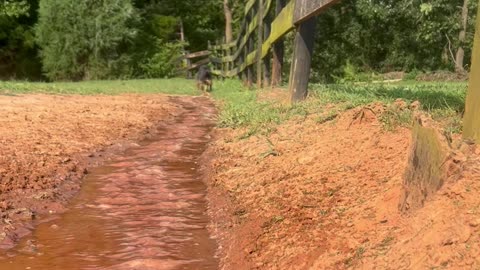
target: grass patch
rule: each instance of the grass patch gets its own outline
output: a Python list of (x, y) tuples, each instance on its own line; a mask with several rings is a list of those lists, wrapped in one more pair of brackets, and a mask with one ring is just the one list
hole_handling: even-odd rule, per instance
[[(242, 138), (246, 138), (260, 132), (268, 132), (274, 130), (274, 126), (294, 117), (304, 117), (312, 113), (320, 116), (315, 120), (320, 123), (331, 121), (341, 112), (356, 107), (379, 101), (388, 105), (400, 98), (405, 100), (408, 104), (416, 100), (420, 101), (423, 110), (431, 114), (434, 119), (444, 124), (447, 131), (453, 133), (461, 133), (462, 115), (464, 110), (467, 82), (418, 82), (410, 81), (387, 84), (350, 84), (310, 85), (310, 98), (305, 102), (293, 105), (280, 104), (274, 100), (268, 101), (257, 101), (257, 92), (246, 90), (238, 80), (226, 80), (217, 83), (212, 95), (223, 103), (219, 123), (220, 127), (239, 128), (244, 126), (248, 130)], [(412, 112), (408, 109), (403, 111), (399, 110), (388, 109), (380, 118), (386, 129), (391, 130), (398, 126), (407, 126), (411, 124)]]
[[(440, 122), (444, 122), (447, 128), (455, 132), (460, 132), (461, 122), (461, 117), (465, 109), (465, 100), (467, 87), (467, 83), (463, 82), (423, 82), (408, 81), (399, 83), (383, 84), (359, 84), (313, 85), (311, 95), (314, 100), (318, 100), (319, 105), (331, 103), (336, 104), (344, 104), (348, 107), (355, 107), (378, 101), (389, 104), (400, 98), (404, 100), (408, 103), (418, 100), (421, 104), (423, 110), (431, 114), (434, 119)], [(396, 115), (400, 118), (400, 122), (404, 121), (409, 115)]]
[(408, 108), (404, 109), (399, 109), (392, 107), (388, 107), (385, 112), (382, 113), (379, 118), (380, 122), (382, 122), (383, 125), (386, 130), (391, 131), (400, 126), (404, 127), (408, 127), (412, 125), (413, 112), (409, 109)]
[(219, 127), (240, 128), (247, 128), (247, 133), (241, 137), (246, 138), (260, 132), (267, 132), (271, 131), (273, 126), (281, 123), (285, 120), (290, 118), (294, 115), (306, 115), (307, 112), (301, 104), (292, 106), (279, 104), (274, 101), (257, 101), (257, 92), (244, 88), (239, 80), (226, 80), (217, 82), (212, 94), (214, 98), (220, 101), (222, 109), (219, 116)]
[(123, 80), (71, 82), (58, 82), (54, 83), (36, 82), (8, 81), (0, 81), (0, 94), (9, 95), (33, 93), (54, 94), (68, 94), (91, 95), (99, 94), (114, 95), (126, 93), (144, 94), (161, 93), (176, 95), (197, 95), (200, 93), (196, 90), (194, 81), (183, 79), (148, 79), (146, 80)]

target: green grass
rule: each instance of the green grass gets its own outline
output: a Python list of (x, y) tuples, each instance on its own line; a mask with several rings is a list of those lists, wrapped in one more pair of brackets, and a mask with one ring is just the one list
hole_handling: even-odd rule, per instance
[(257, 92), (244, 88), (239, 80), (226, 80), (217, 82), (212, 93), (213, 97), (221, 103), (221, 109), (218, 123), (219, 127), (239, 128), (243, 127), (247, 128), (247, 132), (241, 138), (246, 138), (259, 132), (263, 133), (272, 131), (277, 124), (279, 124), (295, 115), (307, 115), (308, 112), (305, 110), (303, 104), (293, 105), (294, 106), (278, 104), (274, 101), (265, 101), (261, 102), (257, 100)]
[[(388, 104), (393, 103), (396, 99), (400, 98), (404, 100), (408, 103), (418, 100), (422, 104), (422, 109), (432, 115), (435, 120), (443, 123), (447, 131), (453, 133), (460, 133), (462, 125), (462, 117), (465, 107), (465, 100), (467, 87), (467, 83), (463, 82), (423, 82), (407, 81), (398, 83), (386, 84), (369, 84), (317, 85), (312, 86), (312, 101), (320, 106), (330, 103), (337, 104), (342, 104), (347, 108), (365, 105), (374, 102), (379, 101)], [(385, 115), (380, 118), (386, 125), (388, 129), (394, 128), (399, 125), (404, 125), (411, 117), (411, 112), (407, 111), (401, 112), (396, 112), (391, 110), (387, 110)]]
[[(268, 132), (275, 129), (275, 125), (294, 117), (303, 117), (313, 114), (319, 115), (317, 121), (321, 123), (333, 120), (339, 112), (378, 101), (388, 105), (393, 103), (398, 98), (405, 100), (408, 104), (416, 100), (420, 101), (423, 110), (431, 114), (435, 120), (442, 122), (448, 132), (456, 133), (461, 132), (461, 117), (464, 110), (464, 102), (467, 87), (466, 83), (428, 82), (427, 83), (410, 81), (390, 84), (350, 84), (310, 85), (310, 98), (305, 102), (293, 105), (281, 105), (274, 101), (268, 101), (258, 102), (256, 92), (247, 90), (242, 87), (241, 83), (235, 80), (226, 80), (217, 83), (212, 95), (224, 104), (220, 114), (219, 123), (221, 127), (239, 128), (244, 126), (248, 130), (243, 137), (248, 137), (259, 132)], [(411, 123), (412, 112), (408, 110), (404, 111), (396, 111), (390, 107), (380, 118), (387, 129), (393, 129), (401, 125), (407, 125)], [(336, 105), (333, 109), (327, 109), (327, 105)]]
[(113, 95), (125, 93), (136, 93), (140, 94), (155, 93), (163, 93), (175, 95), (197, 95), (200, 93), (196, 90), (194, 81), (183, 79), (151, 79), (149, 80), (123, 80), (101, 81), (69, 82), (46, 83), (40, 82), (0, 81), (0, 94), (6, 95), (10, 95), (30, 93), (59, 94), (72, 94), (87, 95), (102, 94)]
[(408, 102), (411, 102), (416, 100), (420, 101), (424, 109), (432, 113), (438, 111), (453, 110), (457, 112), (463, 112), (464, 108), (464, 103), (467, 84), (462, 82), (460, 83), (436, 82), (432, 83), (425, 83), (410, 81), (397, 83), (387, 84), (361, 84), (357, 85), (353, 84), (333, 85), (312, 85), (313, 96), (325, 103), (339, 103), (343, 102), (350, 103), (354, 106), (362, 105), (376, 101), (381, 101), (387, 103), (391, 103), (396, 99), (401, 98)]

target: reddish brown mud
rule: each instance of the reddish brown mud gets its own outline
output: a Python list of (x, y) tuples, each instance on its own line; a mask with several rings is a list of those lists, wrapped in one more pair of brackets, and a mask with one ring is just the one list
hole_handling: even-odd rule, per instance
[(155, 134), (157, 125), (162, 122), (168, 122), (178, 113), (180, 108), (171, 102), (166, 95), (75, 96), (28, 95), (0, 96), (0, 248), (11, 248), (21, 236), (30, 233), (32, 219), (39, 215), (52, 212), (60, 212), (64, 210), (64, 204), (79, 190), (82, 177), (88, 172), (87, 168), (92, 168), (141, 140)]
[[(214, 218), (214, 231), (219, 243), (221, 269), (393, 269), (480, 269), (480, 170), (480, 148), (466, 150), (474, 152), (464, 156), (465, 167), (458, 180), (446, 183), (437, 194), (428, 201), (423, 209), (405, 215), (400, 213), (398, 208), (412, 137), (410, 129), (400, 127), (393, 131), (385, 130), (376, 115), (368, 110), (362, 120), (357, 117), (363, 109), (357, 108), (340, 114), (330, 122), (318, 122), (319, 115), (312, 115), (280, 124), (270, 135), (257, 134), (243, 140), (246, 130), (218, 129), (215, 135), (217, 139), (209, 149), (210, 161), (209, 189), (210, 213)], [(276, 92), (268, 92), (270, 98)]]
[(217, 262), (214, 256), (216, 248), (215, 241), (210, 238), (207, 229), (208, 220), (206, 213), (205, 186), (202, 181), (198, 160), (210, 139), (209, 133), (214, 123), (214, 109), (207, 98), (175, 98), (169, 102), (178, 105), (177, 114), (173, 121), (167, 121), (157, 130), (159, 134), (130, 149), (104, 166), (92, 170), (86, 178), (79, 194), (69, 205), (65, 213), (58, 215), (42, 215), (38, 218), (41, 222), (31, 235), (26, 237), (14, 248), (3, 253), (0, 259), (0, 269), (182, 269), (217, 269)]

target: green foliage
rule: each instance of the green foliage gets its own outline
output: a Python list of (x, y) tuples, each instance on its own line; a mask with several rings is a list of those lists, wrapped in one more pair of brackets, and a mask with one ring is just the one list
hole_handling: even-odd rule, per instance
[(53, 80), (68, 80), (118, 78), (130, 75), (129, 64), (131, 60), (126, 53), (126, 49), (138, 31), (132, 26), (137, 14), (130, 0), (104, 0), (100, 1), (92, 0), (79, 1), (71, 0), (42, 0), (40, 3), (38, 24), (36, 28), (36, 39), (41, 49), (41, 55), (43, 62), (43, 68), (47, 77)]
[[(384, 0), (380, 1), (362, 0), (343, 0), (318, 18), (318, 23), (322, 27), (318, 27), (315, 47), (320, 49), (316, 50), (313, 61), (315, 69), (314, 78), (318, 81), (332, 82), (335, 77), (344, 77), (345, 66), (350, 65), (354, 66), (358, 73), (374, 70), (378, 72), (405, 71), (418, 70), (425, 71), (446, 69), (453, 70), (454, 66), (452, 56), (460, 44), (458, 40), (461, 24), (461, 7), (464, 0), (434, 0), (426, 2), (421, 0)], [(470, 1), (466, 43), (462, 44), (465, 49), (465, 62), (469, 64), (473, 42), (474, 25), (478, 1)]]
[(343, 68), (343, 74), (339, 77), (332, 75), (337, 83), (344, 84), (342, 83), (355, 82), (370, 82), (374, 80), (381, 79), (380, 76), (379, 76), (372, 72), (370, 73), (365, 72), (360, 70), (360, 69), (353, 65), (352, 65), (348, 60)]
[(20, 1), (12, 1), (0, 0), (0, 78), (8, 79), (13, 78), (40, 78), (40, 62), (36, 55), (36, 47), (34, 41), (34, 36), (32, 28), (36, 21), (36, 10), (38, 6), (38, 0)]
[(147, 21), (149, 29), (154, 36), (159, 39), (168, 41), (171, 40), (175, 40), (175, 35), (179, 25), (180, 19), (172, 16), (168, 16), (155, 14), (150, 17), (151, 18)]
[[(192, 52), (206, 49), (207, 42), (223, 39), (224, 31), (223, 3), (219, 0), (187, 0), (183, 1), (161, 0), (87, 0), (83, 1), (65, 0), (42, 0), (39, 8), (39, 0), (0, 0), (0, 78), (27, 78), (38, 79), (40, 75), (40, 59), (43, 63), (43, 71), (51, 80), (77, 80), (86, 79), (171, 76), (173, 67), (167, 62), (173, 52), (177, 52), (180, 35), (180, 25), (183, 24), (186, 43), (184, 49)], [(453, 57), (460, 45), (465, 49), (465, 60), (467, 71), (471, 55), (475, 18), (478, 1), (470, 1), (466, 41), (460, 44), (458, 36), (461, 28), (461, 7), (464, 0), (342, 0), (319, 17), (312, 73), (312, 80), (326, 82), (352, 82), (377, 80), (376, 74), (394, 71), (406, 71), (409, 79), (414, 79), (414, 74), (438, 70), (454, 70)], [(234, 33), (238, 34), (244, 15), (245, 1), (230, 0), (233, 13)], [(286, 38), (285, 75), (289, 71), (294, 34), (290, 33)], [(38, 59), (38, 45), (42, 48)], [(34, 31), (31, 27), (38, 23)]]
[[(207, 49), (208, 40), (212, 41), (218, 39), (223, 36), (224, 30), (223, 6), (221, 1), (217, 0), (189, 0), (183, 1), (161, 0), (152, 1), (150, 0), (136, 0), (135, 5), (146, 19), (146, 24), (151, 24), (156, 21), (155, 16), (160, 15), (173, 17), (182, 22), (184, 27), (186, 41), (190, 45), (186, 48), (193, 52)], [(173, 40), (160, 36), (164, 34), (158, 33), (154, 35), (166, 42)], [(175, 33), (174, 39), (179, 40), (178, 29)], [(165, 21), (161, 23), (165, 25)]]
[(412, 70), (408, 73), (405, 75), (404, 79), (407, 80), (416, 80), (416, 78), (422, 73), (419, 70), (415, 69)]
[(28, 13), (30, 7), (28, 2), (24, 0), (15, 1), (7, 0), (2, 0), (0, 3), (0, 16), (3, 16), (15, 18), (19, 17)]
[(157, 43), (157, 49), (155, 53), (150, 57), (146, 61), (146, 63), (142, 65), (143, 72), (145, 77), (152, 78), (160, 78), (171, 77), (175, 76), (175, 66), (173, 60), (179, 56), (180, 56), (185, 44), (178, 42), (171, 42), (163, 43), (160, 39)]

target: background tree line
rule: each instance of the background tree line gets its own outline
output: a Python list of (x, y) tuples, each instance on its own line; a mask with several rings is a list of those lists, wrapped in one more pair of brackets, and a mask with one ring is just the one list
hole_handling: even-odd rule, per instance
[[(175, 75), (170, 59), (179, 55), (184, 48), (192, 52), (205, 49), (209, 41), (235, 38), (243, 19), (244, 0), (59, 0), (0, 0), (0, 78), (6, 79), (59, 80), (72, 80), (167, 77)], [(475, 16), (478, 0), (344, 0), (318, 18), (317, 37), (312, 76), (319, 81), (330, 81), (357, 73), (403, 71), (409, 72), (443, 70), (462, 72), (468, 71), (473, 40)], [(292, 42), (286, 42), (287, 62)]]
[[(5, 0), (0, 0), (0, 79), (29, 79), (74, 80), (132, 78), (164, 77), (173, 75), (173, 66), (169, 63), (172, 58), (179, 55), (184, 47), (192, 51), (206, 49), (208, 40), (214, 40), (223, 33), (223, 7), (218, 0), (175, 1), (169, 0)], [(184, 42), (180, 37), (182, 28), (185, 34)]]

